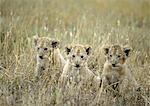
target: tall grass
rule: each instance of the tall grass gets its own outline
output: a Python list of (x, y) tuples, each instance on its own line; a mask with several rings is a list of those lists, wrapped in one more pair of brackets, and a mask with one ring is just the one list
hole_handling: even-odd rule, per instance
[[(150, 1), (148, 0), (0, 0), (0, 106), (18, 106), (22, 105), (24, 106), (41, 105), (45, 105), (49, 103), (48, 99), (40, 100), (40, 95), (45, 92), (47, 88), (43, 88), (43, 92), (41, 87), (36, 86), (33, 79), (36, 62), (34, 48), (32, 44), (32, 37), (37, 34), (41, 36), (46, 36), (59, 39), (61, 42), (61, 50), (63, 54), (65, 46), (73, 42), (75, 43), (88, 44), (92, 46), (93, 50), (93, 54), (90, 59), (89, 64), (89, 68), (99, 75), (101, 74), (103, 67), (104, 61), (104, 57), (101, 51), (101, 47), (106, 44), (117, 43), (124, 45), (130, 45), (133, 49), (131, 55), (127, 62), (132, 72), (136, 79), (143, 89), (141, 95), (143, 95), (142, 99), (138, 99), (138, 96), (134, 96), (134, 100), (130, 99), (126, 101), (131, 106), (146, 106), (150, 105), (148, 102), (150, 101), (150, 42)], [(48, 95), (44, 95), (43, 99), (49, 96)], [(132, 93), (130, 96), (133, 97)]]

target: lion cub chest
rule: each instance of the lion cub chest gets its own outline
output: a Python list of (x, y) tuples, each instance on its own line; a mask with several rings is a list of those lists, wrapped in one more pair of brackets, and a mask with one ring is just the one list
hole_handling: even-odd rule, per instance
[(78, 84), (80, 83), (85, 84), (87, 82), (88, 78), (87, 75), (88, 77), (88, 73), (86, 71), (88, 70), (84, 69), (74, 69), (70, 70), (71, 71), (67, 74), (68, 80), (67, 79), (68, 82), (66, 83), (71, 84), (79, 85)]
[(125, 66), (121, 65), (123, 66), (117, 67), (113, 67), (108, 63), (106, 62), (104, 65), (104, 69), (102, 75), (105, 76), (109, 77), (109, 79), (112, 79), (110, 77), (112, 77), (113, 80), (114, 76), (116, 78), (119, 80), (126, 75), (126, 71)]

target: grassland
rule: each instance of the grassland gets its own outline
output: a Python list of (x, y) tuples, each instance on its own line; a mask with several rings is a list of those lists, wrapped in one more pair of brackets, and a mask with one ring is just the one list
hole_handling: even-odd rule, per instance
[[(44, 100), (40, 98), (43, 93), (47, 90), (46, 88), (41, 90), (35, 86), (35, 83), (33, 82), (35, 66), (36, 62), (34, 49), (32, 41), (32, 37), (37, 34), (40, 36), (46, 36), (58, 39), (61, 41), (61, 50), (63, 54), (65, 45), (73, 42), (74, 43), (88, 44), (92, 46), (93, 50), (93, 54), (90, 59), (89, 64), (90, 69), (94, 71), (100, 75), (102, 71), (104, 62), (104, 57), (101, 51), (101, 47), (106, 44), (117, 43), (124, 45), (130, 45), (133, 49), (131, 55), (127, 62), (133, 74), (138, 82), (141, 86), (142, 90), (139, 95), (134, 97), (134, 99), (129, 99), (127, 100), (128, 106), (149, 106), (150, 96), (150, 0), (0, 0), (0, 106), (40, 106), (45, 105), (50, 106), (48, 100)], [(35, 89), (39, 92), (36, 94), (32, 93)], [(45, 94), (43, 98), (48, 98)], [(138, 99), (140, 95), (144, 95), (139, 98), (141, 99)], [(132, 98), (133, 94), (130, 95)]]

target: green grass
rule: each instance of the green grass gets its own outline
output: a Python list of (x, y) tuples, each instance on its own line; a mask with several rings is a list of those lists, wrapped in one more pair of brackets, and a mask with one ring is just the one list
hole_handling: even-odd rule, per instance
[[(36, 89), (35, 83), (33, 82), (35, 65), (36, 63), (34, 49), (32, 42), (32, 37), (37, 34), (41, 36), (47, 36), (61, 40), (61, 51), (64, 52), (64, 47), (72, 42), (76, 43), (87, 44), (91, 45), (93, 49), (93, 55), (89, 62), (89, 66), (91, 70), (95, 71), (99, 74), (101, 74), (103, 67), (104, 61), (104, 57), (101, 51), (101, 47), (106, 44), (117, 43), (131, 46), (133, 50), (129, 59), (127, 62), (133, 74), (138, 82), (143, 88), (142, 93), (145, 98), (141, 98), (141, 103), (137, 100), (135, 95), (134, 100), (126, 100), (132, 106), (146, 106), (150, 105), (147, 100), (148, 97), (150, 99), (150, 33), (150, 1), (146, 0), (0, 0), (0, 69), (0, 106), (9, 106), (13, 105), (15, 106), (26, 105), (30, 106), (34, 105), (40, 101), (40, 96), (39, 96), (42, 91), (35, 94), (33, 92), (33, 88)], [(42, 101), (38, 104), (40, 105), (46, 103)], [(35, 98), (34, 99), (35, 95), (39, 98)], [(48, 100), (45, 102), (48, 103)]]

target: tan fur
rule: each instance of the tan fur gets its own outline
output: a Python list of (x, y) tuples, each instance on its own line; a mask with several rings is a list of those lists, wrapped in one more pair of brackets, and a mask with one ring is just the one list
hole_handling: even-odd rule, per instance
[(128, 68), (126, 64), (126, 60), (129, 56), (131, 49), (127, 47), (122, 47), (119, 45), (110, 45), (112, 46), (107, 46), (103, 48), (106, 59), (101, 77), (101, 87), (98, 94), (93, 102), (94, 105), (99, 104), (100, 99), (102, 101), (104, 100), (103, 96), (106, 96), (106, 91), (110, 90), (111, 91), (116, 91), (111, 93), (114, 98), (116, 95), (117, 94), (122, 95), (122, 96), (127, 93), (128, 89), (129, 90), (133, 91), (139, 87), (134, 77), (135, 76), (132, 76), (131, 72)]
[[(63, 95), (64, 94), (63, 100), (69, 91), (70, 93), (71, 91), (72, 95), (72, 96), (76, 97), (80, 91), (80, 94), (80, 95), (82, 99), (82, 94), (81, 92), (87, 92), (88, 88), (88, 84), (90, 86), (89, 88), (92, 88), (92, 86), (94, 87), (99, 86), (100, 79), (88, 68), (87, 63), (89, 57), (91, 53), (91, 47), (77, 44), (75, 45), (71, 45), (67, 47), (66, 46), (67, 59), (68, 59), (65, 66), (64, 66), (62, 75), (61, 76), (60, 81), (60, 85), (63, 90), (62, 91)], [(90, 95), (89, 97), (91, 97), (90, 99), (90, 101), (92, 97)], [(81, 104), (79, 105), (82, 105), (82, 103), (80, 102)], [(79, 67), (76, 66), (79, 65)], [(67, 93), (64, 92), (66, 91)], [(90, 85), (91, 83), (91, 87)], [(70, 97), (71, 95), (70, 96), (67, 97)]]
[[(88, 46), (79, 45), (79, 44), (77, 45), (72, 45), (68, 48), (66, 48), (71, 50), (69, 54), (68, 55), (68, 59), (63, 69), (63, 72), (61, 76), (62, 80), (64, 78), (68, 78), (66, 77), (74, 75), (72, 76), (74, 76), (78, 74), (79, 75), (85, 79), (85, 80), (88, 79), (89, 79), (95, 76), (93, 72), (89, 70), (88, 65), (87, 67), (87, 63), (89, 56), (89, 55), (91, 51), (90, 49), (92, 48)], [(76, 64), (79, 64), (80, 66), (78, 69), (76, 66)], [(88, 49), (89, 49), (89, 51), (85, 51)], [(83, 56), (83, 58), (80, 57)], [(75, 57), (72, 56), (74, 55)]]
[[(40, 37), (34, 36), (34, 44), (37, 54), (37, 64), (35, 74), (38, 77), (40, 77), (43, 73), (44, 70), (50, 70), (50, 69), (55, 67), (53, 66), (57, 66), (57, 68), (60, 68), (58, 70), (62, 68), (64, 66), (65, 62), (64, 58), (63, 57), (60, 52), (59, 47), (58, 49), (59, 43), (59, 41), (52, 39), (51, 39), (47, 37)], [(42, 58), (39, 57), (41, 56)]]
[(126, 64), (126, 60), (129, 56), (129, 51), (130, 53), (131, 49), (126, 47), (122, 47), (119, 45), (113, 45), (109, 47), (105, 47), (104, 50), (106, 58), (106, 63), (105, 61), (104, 68), (102, 74), (102, 89), (104, 89), (109, 85), (114, 83), (119, 82), (119, 91), (122, 95), (122, 93), (126, 93), (125, 91), (129, 88), (134, 88), (138, 87), (138, 85), (135, 79), (132, 75), (130, 70), (128, 68)]

